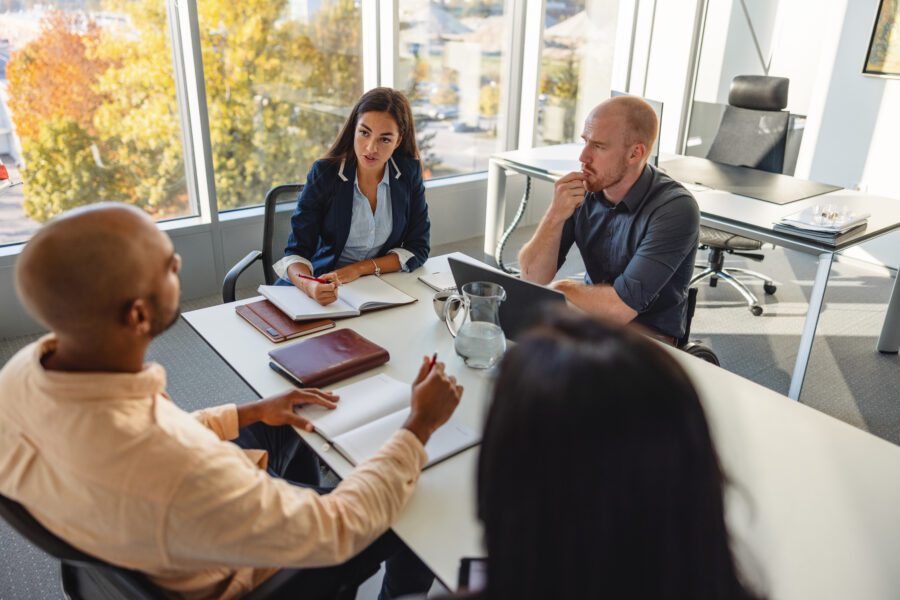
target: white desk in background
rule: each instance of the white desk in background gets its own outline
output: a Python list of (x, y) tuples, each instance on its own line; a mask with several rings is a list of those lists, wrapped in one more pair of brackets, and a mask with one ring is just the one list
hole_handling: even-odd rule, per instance
[[(819, 257), (817, 272), (810, 294), (809, 304), (788, 394), (793, 400), (799, 400), (832, 264), (836, 253), (900, 228), (900, 200), (869, 195), (849, 190), (840, 190), (782, 205), (714, 189), (692, 192), (701, 210), (701, 224)], [(495, 154), (490, 158), (487, 194), (484, 253), (492, 257), (505, 226), (505, 184), (508, 170), (542, 180), (553, 182), (567, 172), (581, 169), (578, 160), (582, 144), (564, 144)], [(848, 206), (861, 213), (870, 213), (867, 228), (850, 235), (834, 246), (773, 230), (772, 225), (785, 216), (822, 203)], [(879, 352), (896, 353), (900, 347), (900, 285), (895, 281), (877, 347)]]
[[(792, 599), (897, 598), (900, 583), (900, 448), (733, 374), (674, 349), (667, 349), (690, 374), (701, 396), (725, 472), (732, 483), (726, 498), (728, 524), (739, 548), (748, 548), (758, 563), (769, 598)], [(393, 273), (383, 278), (420, 300), (415, 303), (337, 322), (339, 327), (349, 327), (389, 349), (391, 361), (378, 369), (337, 384), (356, 381), (379, 371), (411, 382), (422, 356), (436, 352), (466, 388), (457, 413), (468, 426), (482, 428), (491, 385), (487, 373), (466, 368), (455, 354), (445, 326), (436, 318), (430, 301), (434, 292), (416, 279), (417, 274), (447, 270), (446, 257), (434, 257), (415, 273)], [(478, 448), (473, 448), (425, 471), (412, 498), (393, 529), (451, 590), (455, 587), (460, 557), (482, 555), (480, 527), (475, 518), (475, 471)], [(265, 396), (287, 390), (291, 385), (269, 368), (267, 352), (276, 347), (234, 313), (234, 306), (250, 299), (185, 313), (184, 318), (257, 394)], [(300, 433), (341, 478), (353, 467), (334, 451), (322, 451), (324, 440), (316, 434)], [(567, 483), (541, 478), (536, 472), (534, 485), (554, 486), (564, 503)]]

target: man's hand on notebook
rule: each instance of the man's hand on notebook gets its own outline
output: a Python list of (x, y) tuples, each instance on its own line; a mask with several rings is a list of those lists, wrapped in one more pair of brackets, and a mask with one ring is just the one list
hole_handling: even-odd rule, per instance
[(316, 404), (331, 409), (335, 408), (339, 397), (332, 393), (310, 388), (311, 389), (295, 389), (263, 399), (257, 402), (238, 407), (239, 428), (261, 421), (271, 426), (291, 425), (311, 432), (315, 429), (308, 420), (296, 414), (295, 409), (308, 404)]
[(425, 356), (413, 386), (410, 414), (403, 427), (414, 433), (424, 446), (435, 431), (449, 419), (459, 402), (463, 392), (463, 387), (456, 382), (456, 378), (445, 373), (443, 362), (432, 363), (431, 357)]

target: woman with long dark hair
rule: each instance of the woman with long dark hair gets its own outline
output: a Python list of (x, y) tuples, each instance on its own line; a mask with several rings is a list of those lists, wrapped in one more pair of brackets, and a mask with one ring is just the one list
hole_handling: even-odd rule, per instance
[[(381, 87), (366, 92), (355, 105), (336, 139), (324, 157), (313, 164), (291, 220), (292, 230), (283, 258), (274, 267), (282, 285), (294, 285), (321, 304), (329, 304), (337, 299), (338, 286), (363, 276), (417, 268), (428, 258), (430, 225), (412, 112), (407, 98), (396, 90)], [(319, 281), (305, 277), (315, 276)]]
[[(611, 327), (591, 318), (565, 311), (551, 314), (507, 352), (501, 364), (481, 448), (478, 469), (478, 514), (484, 525), (488, 555), (487, 588), (480, 596), (493, 599), (602, 598), (674, 598), (739, 599), (753, 596), (739, 579), (725, 524), (723, 502), (723, 476), (699, 399), (686, 374), (664, 350), (633, 332)], [(537, 477), (552, 474), (554, 483)]]

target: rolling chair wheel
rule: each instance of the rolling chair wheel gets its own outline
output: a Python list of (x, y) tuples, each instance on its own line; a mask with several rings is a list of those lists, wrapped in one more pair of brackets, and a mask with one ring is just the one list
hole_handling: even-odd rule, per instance
[(715, 353), (712, 350), (701, 343), (697, 342), (690, 342), (682, 348), (682, 350), (693, 356), (717, 366), (720, 365), (719, 360)]
[(759, 316), (763, 314), (763, 309), (760, 305), (754, 305), (749, 307), (750, 312), (755, 316)]
[(764, 286), (764, 290), (767, 295), (772, 295), (776, 292), (777, 288), (775, 284), (770, 282), (765, 282), (763, 288)]

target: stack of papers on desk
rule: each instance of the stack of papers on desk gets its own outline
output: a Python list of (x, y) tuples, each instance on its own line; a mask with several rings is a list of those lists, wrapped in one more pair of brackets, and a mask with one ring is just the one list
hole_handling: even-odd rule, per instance
[(834, 243), (844, 234), (866, 225), (869, 213), (855, 213), (844, 208), (836, 209), (832, 207), (813, 206), (784, 217), (774, 225), (774, 229), (829, 243)]

